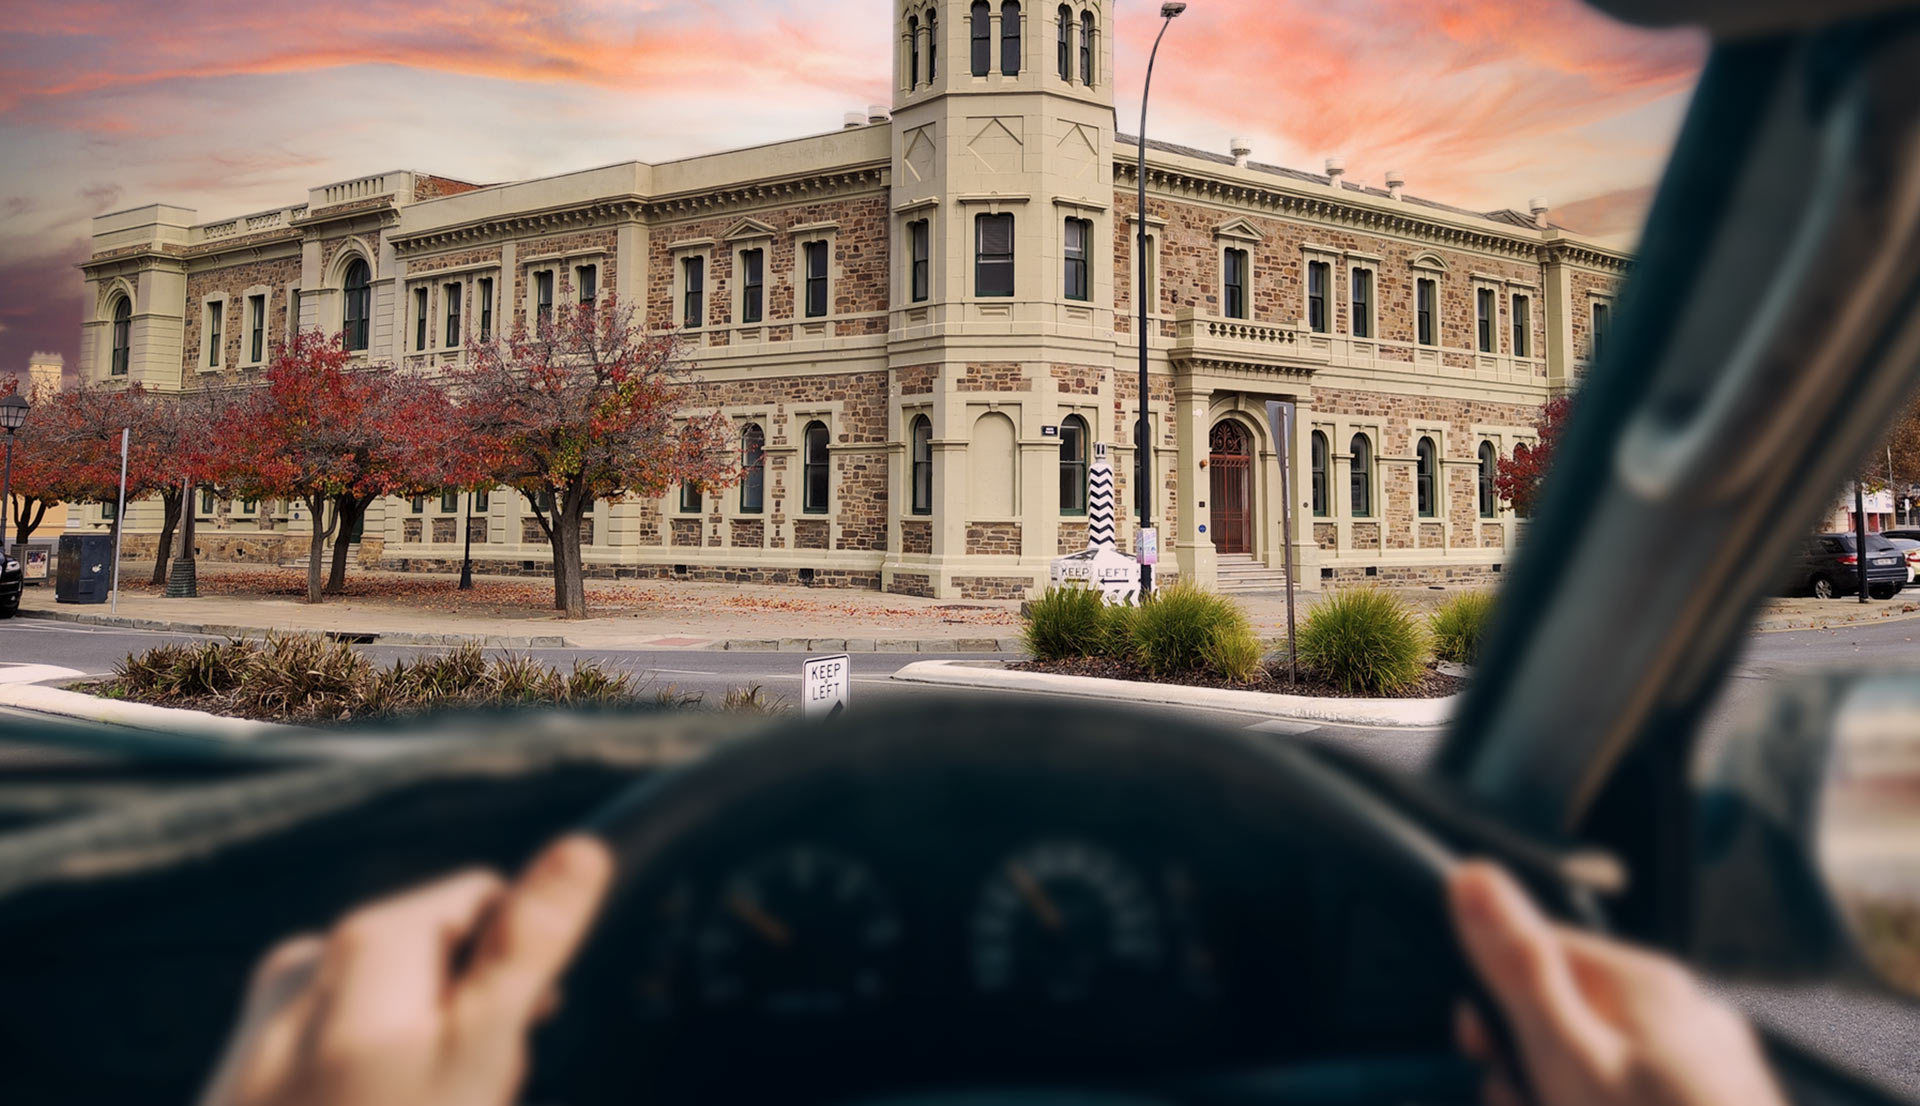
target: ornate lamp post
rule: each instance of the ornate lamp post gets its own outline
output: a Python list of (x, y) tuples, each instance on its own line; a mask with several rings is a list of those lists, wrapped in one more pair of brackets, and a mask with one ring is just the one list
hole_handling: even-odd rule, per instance
[(15, 392), (0, 400), (0, 427), (6, 431), (6, 442), (4, 476), (0, 478), (0, 553), (11, 553), (11, 464), (15, 434), (24, 423), (31, 408), (29, 402)]
[[(1149, 418), (1148, 327), (1150, 308), (1147, 297), (1148, 263), (1146, 252), (1147, 228), (1146, 186), (1147, 110), (1154, 64), (1162, 40), (1173, 19), (1185, 11), (1188, 5), (1184, 2), (1167, 2), (1161, 8), (1163, 23), (1150, 56), (1143, 88), (1137, 174), (1138, 194), (1136, 250), (1138, 271), (1135, 293), (1138, 308), (1139, 368), (1139, 415), (1136, 432), (1136, 478), (1139, 490), (1140, 531), (1148, 544), (1158, 546), (1153, 524), (1152, 444)], [(1144, 562), (1141, 566), (1141, 599), (1152, 594), (1153, 566)], [(1136, 555), (1141, 552), (1142, 540), (1136, 538)]]

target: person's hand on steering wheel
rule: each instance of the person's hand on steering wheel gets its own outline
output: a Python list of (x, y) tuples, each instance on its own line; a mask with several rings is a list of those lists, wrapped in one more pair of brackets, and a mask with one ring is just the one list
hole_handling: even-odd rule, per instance
[[(1509, 874), (1491, 864), (1473, 863), (1460, 866), (1448, 885), (1452, 912), (1470, 962), (1511, 1029), (1519, 1063), (1539, 1106), (1786, 1106), (1748, 1023), (1733, 1009), (1703, 991), (1691, 975), (1671, 959), (1548, 922)], [(1467, 1007), (1461, 1015), (1460, 1042), (1463, 1050), (1488, 1068), (1487, 1106), (1522, 1106), (1526, 1103), (1483, 1022)]]
[(324, 937), (295, 937), (268, 953), (256, 970), (239, 1024), (200, 1106), (509, 1106), (526, 1077), (529, 1031), (557, 1002), (553, 988), (594, 918), (613, 869), (606, 847), (590, 837), (570, 837), (551, 845), (511, 886), (490, 871), (461, 873), (414, 891), (356, 909)]

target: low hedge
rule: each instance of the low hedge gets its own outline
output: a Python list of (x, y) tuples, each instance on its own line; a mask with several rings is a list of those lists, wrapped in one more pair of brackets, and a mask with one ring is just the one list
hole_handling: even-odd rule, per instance
[(1334, 592), (1313, 609), (1298, 630), (1298, 661), (1352, 694), (1396, 694), (1417, 685), (1424, 674), (1428, 643), (1422, 627), (1410, 608), (1393, 594), (1373, 587)]

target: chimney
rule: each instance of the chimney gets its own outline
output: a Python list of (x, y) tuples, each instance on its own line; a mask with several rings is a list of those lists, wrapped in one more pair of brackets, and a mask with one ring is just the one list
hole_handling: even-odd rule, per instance
[(31, 356), (29, 364), (28, 398), (30, 402), (37, 403), (63, 390), (64, 358), (62, 354), (35, 351)]
[(888, 110), (884, 105), (869, 105), (867, 122), (871, 124), (879, 124), (889, 122), (891, 117)]
[(1245, 138), (1235, 137), (1230, 141), (1230, 148), (1236, 167), (1246, 168), (1253, 148)]
[(867, 116), (865, 112), (857, 111), (850, 111), (843, 114), (843, 129), (851, 129), (867, 125)]
[(1551, 206), (1545, 197), (1535, 197), (1529, 200), (1529, 209), (1536, 225), (1542, 228), (1547, 228), (1547, 216)]
[(1386, 184), (1390, 198), (1397, 201), (1403, 199), (1406, 180), (1404, 170), (1390, 169), (1386, 175)]
[(1328, 157), (1325, 163), (1326, 174), (1329, 178), (1329, 186), (1339, 191), (1343, 187), (1342, 181), (1345, 171), (1344, 159), (1337, 157)]

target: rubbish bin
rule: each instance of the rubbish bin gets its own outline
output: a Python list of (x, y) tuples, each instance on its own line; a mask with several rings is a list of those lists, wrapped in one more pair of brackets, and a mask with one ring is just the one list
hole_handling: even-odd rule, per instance
[(66, 534), (59, 538), (56, 581), (56, 601), (60, 603), (99, 604), (108, 602), (111, 581), (113, 539), (111, 535), (83, 534)]

